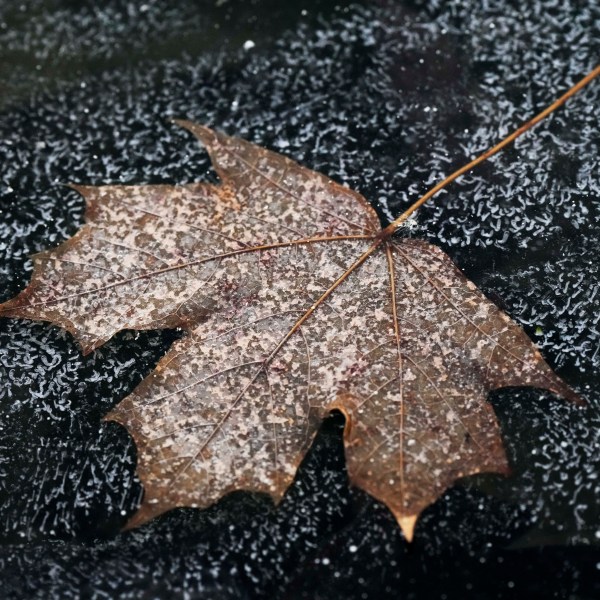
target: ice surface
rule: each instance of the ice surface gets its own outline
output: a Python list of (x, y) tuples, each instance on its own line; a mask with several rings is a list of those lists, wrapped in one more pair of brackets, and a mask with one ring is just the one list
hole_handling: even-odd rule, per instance
[[(135, 453), (124, 431), (99, 419), (150, 370), (174, 336), (160, 333), (123, 334), (85, 360), (69, 336), (42, 324), (3, 320), (0, 324), (0, 514), (2, 525), (1, 576), (7, 597), (68, 597), (104, 595), (214, 598), (275, 597), (331, 598), (333, 590), (349, 598), (458, 596), (513, 597), (517, 592), (597, 597), (599, 462), (598, 446), (600, 382), (598, 259), (600, 236), (598, 162), (598, 101), (600, 86), (596, 82), (510, 149), (464, 178), (422, 211), (410, 234), (438, 244), (537, 341), (550, 364), (591, 403), (583, 412), (536, 392), (506, 391), (494, 397), (514, 471), (512, 479), (484, 478), (468, 486), (456, 486), (420, 520), (413, 548), (408, 551), (389, 512), (347, 489), (341, 458), (340, 424), (327, 426), (288, 499), (276, 512), (266, 499), (237, 493), (204, 512), (178, 511), (135, 533), (117, 535), (118, 527), (134, 509), (141, 490), (132, 478)], [(186, 133), (168, 123), (170, 117), (194, 119), (273, 148), (360, 191), (373, 202), (385, 222), (437, 180), (541, 109), (594, 66), (600, 45), (597, 2), (533, 2), (526, 7), (500, 2), (382, 2), (344, 7), (316, 1), (280, 10), (281, 3), (202, 3), (203, 7), (169, 8), (167, 2), (130, 3), (84, 4), (78, 9), (65, 0), (4, 3), (0, 8), (0, 71), (3, 81), (0, 115), (0, 289), (5, 300), (27, 284), (30, 255), (66, 239), (82, 222), (82, 200), (62, 183), (183, 183), (207, 177), (208, 159)], [(246, 39), (257, 43), (250, 52), (242, 49)], [(527, 547), (509, 552), (508, 543)]]

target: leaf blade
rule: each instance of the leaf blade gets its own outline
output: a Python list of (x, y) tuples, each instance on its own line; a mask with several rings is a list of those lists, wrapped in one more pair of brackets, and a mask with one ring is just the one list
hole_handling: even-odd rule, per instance
[(486, 399), (489, 390), (508, 385), (534, 385), (550, 389), (577, 403), (580, 398), (551, 371), (525, 333), (470, 284), (441, 250), (418, 240), (391, 240), (392, 228), (377, 232), (376, 214), (361, 195), (270, 151), (188, 122), (177, 122), (193, 132), (208, 149), (222, 185), (75, 187), (86, 198), (88, 223), (71, 240), (35, 258), (32, 284), (16, 298), (0, 307), (0, 315), (47, 319), (70, 330), (89, 352), (122, 328), (184, 327), (186, 334), (160, 361), (154, 373), (106, 417), (126, 425), (139, 451), (138, 471), (146, 489), (143, 505), (130, 523), (136, 525), (177, 505), (205, 506), (238, 487), (267, 492), (278, 500), (286, 490), (325, 413), (339, 408), (348, 418), (344, 437), (350, 480), (389, 506), (409, 540), (419, 514), (459, 477), (482, 471), (507, 472), (507, 463), (496, 418)]

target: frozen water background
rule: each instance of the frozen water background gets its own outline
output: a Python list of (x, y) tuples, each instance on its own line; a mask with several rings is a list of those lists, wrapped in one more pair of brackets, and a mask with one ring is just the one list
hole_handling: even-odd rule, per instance
[[(541, 391), (501, 390), (492, 396), (513, 468), (513, 477), (482, 476), (459, 483), (421, 517), (413, 544), (407, 546), (387, 509), (347, 484), (341, 442), (342, 418), (334, 415), (325, 424), (287, 497), (276, 510), (267, 497), (238, 492), (204, 511), (179, 509), (134, 532), (118, 533), (143, 493), (134, 475), (135, 450), (125, 430), (101, 418), (146, 375), (178, 333), (172, 332), (123, 333), (84, 359), (68, 334), (46, 324), (0, 319), (0, 578), (4, 597), (366, 598), (429, 597), (598, 597), (600, 573), (600, 435), (600, 289), (600, 206), (598, 110), (600, 85), (597, 81), (512, 147), (467, 176), (420, 211), (410, 235), (437, 242), (484, 292), (521, 323), (559, 374), (588, 400), (590, 406), (579, 410)], [(526, 6), (502, 2), (381, 2), (346, 5), (308, 0), (301, 5), (276, 2), (103, 3), (36, 0), (0, 4), (0, 292), (6, 300), (26, 285), (31, 272), (30, 254), (57, 244), (75, 232), (82, 221), (83, 201), (63, 183), (183, 183), (211, 177), (207, 157), (188, 134), (168, 123), (170, 117), (190, 118), (275, 149), (362, 192), (377, 208), (384, 223), (439, 179), (540, 110), (593, 67), (600, 53), (600, 10), (595, 1), (533, 2)]]

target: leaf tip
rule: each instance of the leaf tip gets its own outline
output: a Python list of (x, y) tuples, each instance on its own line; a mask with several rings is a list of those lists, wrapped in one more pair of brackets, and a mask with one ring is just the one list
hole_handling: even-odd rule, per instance
[(173, 123), (183, 128), (188, 130), (197, 135), (200, 133), (205, 134), (214, 134), (214, 132), (209, 128), (203, 125), (184, 119), (171, 119), (171, 123)]
[(569, 387), (566, 385), (564, 390), (559, 390), (557, 394), (567, 400), (572, 402), (579, 407), (585, 407), (589, 405), (586, 399), (582, 397)]
[(559, 397), (572, 403), (580, 407), (584, 407), (588, 405), (588, 402), (575, 391), (557, 375), (553, 373), (552, 381), (545, 387), (550, 391)]
[(189, 131), (196, 136), (196, 138), (202, 142), (207, 147), (216, 139), (217, 135), (215, 131), (204, 125), (201, 125), (185, 119), (171, 119), (171, 122)]
[(194, 125), (194, 123), (188, 120), (184, 119), (171, 118), (167, 120), (171, 123), (177, 125), (186, 129), (191, 129)]
[(18, 301), (17, 303), (18, 296), (10, 299), (0, 304), (0, 317), (14, 317), (19, 315), (15, 309), (18, 308)]
[(414, 514), (415, 515), (396, 515), (396, 518), (399, 525), (407, 542), (412, 542), (414, 535), (414, 531), (418, 515)]
[(125, 523), (122, 527), (122, 531), (128, 531), (139, 527), (145, 524), (166, 511), (164, 507), (158, 503), (154, 505), (144, 500), (138, 509)]
[(82, 195), (85, 196), (86, 186), (79, 184), (69, 182), (67, 183), (60, 183), (59, 185), (76, 191)]

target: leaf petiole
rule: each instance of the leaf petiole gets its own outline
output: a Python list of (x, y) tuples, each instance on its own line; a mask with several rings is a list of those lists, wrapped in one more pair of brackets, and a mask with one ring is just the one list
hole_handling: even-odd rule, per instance
[(444, 179), (424, 194), (396, 219), (381, 231), (380, 237), (389, 238), (408, 218), (413, 213), (432, 197), (445, 188), (453, 181), (479, 164), (490, 158), (561, 106), (572, 96), (584, 87), (600, 74), (600, 65), (599, 65), (545, 109), (514, 131), (500, 142)]

